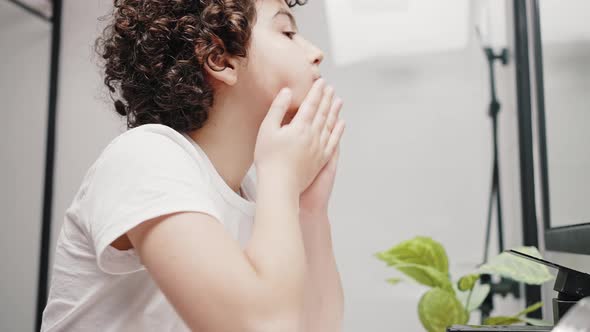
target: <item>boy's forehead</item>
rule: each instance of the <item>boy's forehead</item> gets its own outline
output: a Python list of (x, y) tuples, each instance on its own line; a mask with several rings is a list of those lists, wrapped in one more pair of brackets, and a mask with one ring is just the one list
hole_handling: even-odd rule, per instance
[(293, 14), (290, 8), (285, 0), (256, 0), (257, 12), (257, 16), (262, 18), (263, 21), (270, 23), (277, 18), (283, 16), (287, 17), (290, 21), (294, 29), (298, 30), (297, 23)]

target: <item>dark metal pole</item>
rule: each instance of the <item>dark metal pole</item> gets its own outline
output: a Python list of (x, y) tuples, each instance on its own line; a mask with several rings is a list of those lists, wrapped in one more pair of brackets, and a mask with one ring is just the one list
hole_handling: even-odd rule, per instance
[(42, 316), (47, 300), (49, 258), (51, 234), (51, 224), (53, 195), (53, 182), (56, 132), (58, 84), (60, 45), (62, 9), (62, 0), (53, 0), (53, 6), (51, 52), (48, 105), (48, 109), (46, 141), (45, 169), (41, 231), (40, 260), (39, 260), (36, 320), (35, 331), (39, 331), (41, 327)]
[(500, 111), (501, 105), (497, 98), (496, 89), (496, 84), (494, 66), (496, 60), (500, 60), (503, 65), (508, 64), (508, 51), (505, 47), (499, 54), (494, 53), (493, 48), (487, 47), (483, 49), (488, 63), (490, 82), (490, 94), (491, 100), (489, 106), (489, 115), (492, 121), (492, 146), (493, 150), (492, 177), (490, 193), (488, 204), (488, 208), (485, 241), (483, 263), (487, 262), (488, 256), (490, 232), (494, 198), (496, 203), (498, 228), (498, 246), (499, 252), (504, 252), (502, 212), (499, 167), (498, 140), (498, 115)]
[[(508, 64), (508, 50), (504, 48), (499, 54), (495, 54), (491, 47), (485, 47), (484, 50), (488, 63), (490, 83), (490, 94), (489, 115), (492, 121), (492, 144), (493, 148), (492, 169), (492, 177), (488, 207), (485, 240), (483, 263), (487, 262), (489, 249), (490, 232), (492, 221), (493, 202), (496, 202), (496, 214), (498, 230), (498, 246), (499, 252), (504, 252), (502, 213), (499, 166), (498, 141), (498, 115), (500, 111), (501, 105), (497, 98), (494, 65), (496, 60), (500, 60), (503, 65)], [(486, 274), (481, 276), (481, 284), (488, 284), (492, 287), (490, 292), (480, 307), (482, 325), (489, 316), (493, 308), (493, 297), (496, 293), (504, 295), (512, 292), (517, 297), (519, 296), (518, 292), (514, 292), (513, 281), (503, 278), (499, 284), (494, 284), (490, 275)]]
[[(526, 1), (513, 0), (514, 7), (515, 45), (514, 53), (516, 73), (517, 104), (520, 159), (520, 173), (523, 231), (523, 245), (538, 247), (538, 233), (536, 214), (533, 148), (530, 72), (529, 55), (529, 44), (527, 22), (527, 14)], [(525, 285), (525, 297), (526, 305), (529, 306), (541, 300), (541, 293), (540, 286)], [(541, 318), (541, 312), (537, 311), (528, 315), (534, 318)]]

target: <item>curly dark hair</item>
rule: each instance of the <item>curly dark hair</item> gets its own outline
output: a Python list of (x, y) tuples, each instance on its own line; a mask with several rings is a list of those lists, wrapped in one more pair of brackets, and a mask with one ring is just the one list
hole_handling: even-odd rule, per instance
[[(217, 65), (226, 56), (246, 57), (252, 27), (256, 17), (255, 0), (114, 0), (113, 12), (105, 17), (112, 19), (95, 42), (95, 51), (104, 59), (105, 83), (109, 90), (117, 113), (127, 117), (127, 129), (150, 123), (157, 123), (169, 126), (180, 132), (187, 132), (201, 128), (207, 119), (209, 110), (213, 103), (213, 90), (206, 78), (205, 65), (215, 70), (221, 70)], [(306, 4), (307, 0), (284, 0), (289, 7)], [(113, 98), (113, 92), (119, 95)]]

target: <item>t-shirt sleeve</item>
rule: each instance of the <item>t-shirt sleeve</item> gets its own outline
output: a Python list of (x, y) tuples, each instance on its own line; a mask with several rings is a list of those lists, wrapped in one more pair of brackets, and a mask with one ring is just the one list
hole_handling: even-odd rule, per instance
[(144, 268), (135, 249), (121, 251), (109, 245), (116, 239), (134, 227), (143, 222), (159, 216), (177, 212), (199, 212), (209, 214), (221, 223), (218, 212), (208, 192), (207, 185), (207, 175), (204, 168), (183, 143), (184, 138), (179, 134), (175, 137), (149, 132), (136, 132), (119, 137), (107, 147), (97, 162), (83, 201), (88, 233), (96, 254), (97, 263), (100, 269), (109, 274), (122, 274), (134, 272)]

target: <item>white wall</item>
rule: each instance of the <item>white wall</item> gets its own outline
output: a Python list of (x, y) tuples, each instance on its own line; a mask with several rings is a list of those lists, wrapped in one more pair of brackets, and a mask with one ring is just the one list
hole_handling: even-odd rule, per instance
[(42, 208), (45, 154), (45, 144), (51, 29), (49, 24), (23, 11), (6, 1), (0, 1), (0, 113), (2, 117), (0, 124), (0, 211), (2, 215), (0, 240), (0, 331), (29, 331), (34, 330), (37, 288), (37, 278)]
[[(346, 293), (345, 331), (421, 331), (417, 315), (417, 303), (425, 288), (411, 284), (389, 285), (384, 280), (396, 273), (373, 257), (374, 253), (416, 235), (432, 236), (446, 246), (450, 257), (451, 271), (455, 277), (472, 269), (482, 258), (485, 220), (491, 173), (491, 130), (488, 115), (488, 78), (484, 58), (471, 36), (470, 46), (466, 50), (432, 55), (376, 59), (345, 67), (335, 67), (328, 56), (324, 64), (324, 74), (345, 100), (344, 116), (348, 125), (343, 143), (339, 171), (331, 209), (336, 254)], [(59, 98), (51, 258), (63, 217), (86, 171), (109, 141), (124, 129), (124, 122), (116, 115), (105, 95), (98, 69), (93, 61), (92, 46), (101, 25), (96, 18), (109, 12), (110, 1), (85, 2), (69, 0), (64, 2), (62, 47)], [(500, 117), (502, 182), (504, 193), (504, 217), (506, 221), (506, 246), (511, 247), (520, 244), (520, 197), (518, 193), (518, 166), (513, 87), (514, 76), (509, 66), (498, 70), (499, 92), (503, 107)], [(308, 6), (295, 10), (302, 32), (330, 54), (323, 2), (311, 0)], [(498, 313), (514, 313), (523, 305), (520, 301), (498, 301)]]
[[(336, 254), (343, 278), (347, 302), (345, 331), (417, 331), (421, 329), (416, 312), (416, 305), (424, 289), (410, 284), (391, 286), (383, 281), (395, 273), (371, 256), (374, 252), (388, 248), (398, 242), (416, 235), (430, 235), (444, 244), (449, 252), (452, 273), (455, 277), (480, 263), (482, 258), (485, 217), (491, 172), (491, 130), (487, 110), (489, 85), (484, 58), (472, 37), (468, 50), (435, 55), (373, 59), (347, 67), (335, 67), (328, 58), (324, 65), (324, 73), (345, 99), (344, 115), (348, 125), (344, 140), (340, 169), (332, 207)], [(521, 242), (516, 117), (512, 87), (514, 75), (511, 67), (498, 68), (499, 94), (504, 106), (500, 118), (502, 183), (504, 192), (504, 217), (507, 223), (505, 239), (508, 248)], [(330, 53), (322, 2), (310, 2), (307, 6), (297, 10), (303, 33)], [(498, 301), (499, 313), (515, 313), (522, 304), (518, 301)]]

